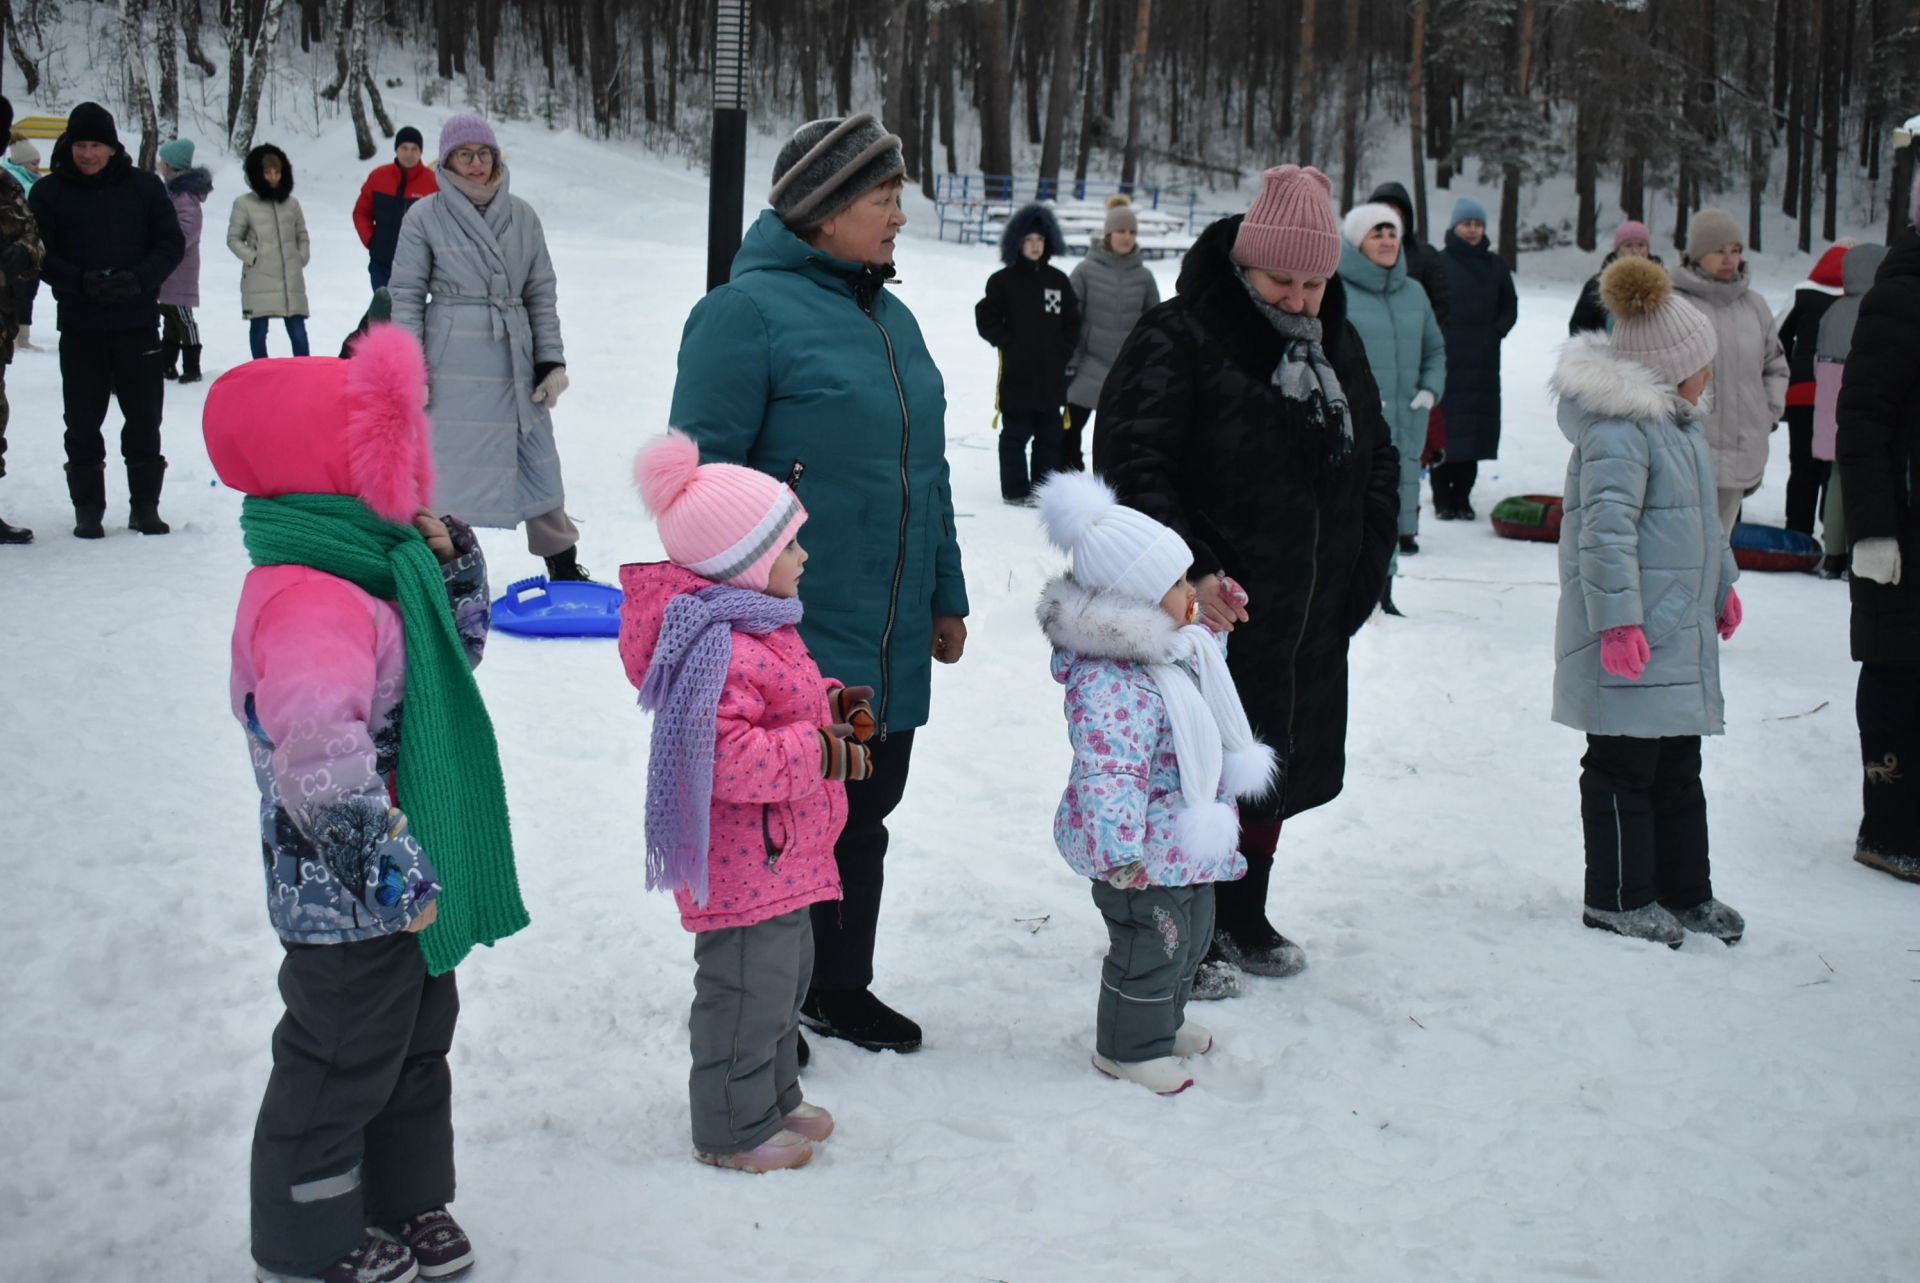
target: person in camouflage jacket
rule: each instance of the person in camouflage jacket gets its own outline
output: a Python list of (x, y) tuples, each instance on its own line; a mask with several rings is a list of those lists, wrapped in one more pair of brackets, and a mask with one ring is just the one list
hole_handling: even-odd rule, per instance
[[(27, 204), (25, 193), (12, 174), (0, 174), (0, 273), (5, 278), (0, 281), (0, 478), (5, 475), (6, 430), (10, 414), (5, 385), (4, 367), (11, 362), (19, 327), (15, 309), (15, 283), (36, 276), (45, 253), (35, 220)], [(30, 529), (14, 527), (0, 518), (0, 544), (23, 544), (33, 540)], [(12, 103), (0, 96), (0, 135), (10, 132), (13, 119)]]

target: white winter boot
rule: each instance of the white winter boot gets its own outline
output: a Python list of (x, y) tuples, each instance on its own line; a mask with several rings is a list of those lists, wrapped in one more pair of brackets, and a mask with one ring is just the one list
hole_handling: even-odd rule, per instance
[(1173, 1043), (1173, 1056), (1179, 1058), (1209, 1053), (1213, 1046), (1213, 1036), (1206, 1027), (1187, 1019), (1176, 1032)]
[(1117, 1062), (1095, 1053), (1092, 1058), (1092, 1065), (1100, 1072), (1108, 1077), (1137, 1083), (1161, 1095), (1176, 1095), (1191, 1086), (1194, 1080), (1179, 1060), (1171, 1056), (1161, 1057), (1139, 1062)]

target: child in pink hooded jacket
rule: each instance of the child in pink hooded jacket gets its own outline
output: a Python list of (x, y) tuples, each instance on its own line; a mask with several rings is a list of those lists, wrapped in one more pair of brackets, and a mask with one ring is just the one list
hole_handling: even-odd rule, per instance
[[(468, 1238), (445, 1209), (454, 1193), (448, 1054), (459, 1006), (451, 965), (470, 943), (495, 938), (463, 904), (448, 913), (448, 886), (490, 891), (489, 874), (513, 872), (496, 754), (470, 669), (479, 659), (489, 620), (485, 560), (468, 527), (428, 511), (432, 474), (424, 356), (412, 338), (394, 327), (378, 327), (359, 341), (352, 357), (258, 361), (230, 371), (210, 388), (203, 420), (208, 453), (222, 481), (247, 495), (241, 521), (254, 566), (243, 585), (232, 641), (232, 710), (245, 732), (260, 793), (260, 835), (270, 919), (285, 947), (278, 983), (287, 1011), (272, 1039), (273, 1065), (252, 1146), (252, 1250), (259, 1278), (388, 1283), (460, 1273), (474, 1260)], [(480, 817), (488, 857), (471, 860), (465, 817)], [(507, 917), (525, 922), (511, 886)], [(448, 731), (469, 742), (442, 754)]]
[(862, 742), (872, 730), (871, 689), (824, 680), (795, 628), (803, 613), (796, 589), (807, 556), (795, 537), (807, 514), (790, 488), (751, 468), (725, 464), (700, 465), (696, 443), (676, 431), (639, 453), (634, 474), (641, 496), (657, 520), (670, 562), (625, 565), (620, 651), (627, 674), (655, 716), (649, 761), (646, 813), (647, 885), (673, 889), (685, 928), (695, 934), (695, 999), (689, 1023), (693, 1061), (690, 1092), (695, 1158), (710, 1165), (755, 1172), (800, 1166), (834, 1127), (830, 1113), (804, 1101), (800, 1087), (798, 1014), (812, 971), (811, 903), (841, 898), (833, 846), (846, 820), (845, 781), (868, 779), (871, 761)]

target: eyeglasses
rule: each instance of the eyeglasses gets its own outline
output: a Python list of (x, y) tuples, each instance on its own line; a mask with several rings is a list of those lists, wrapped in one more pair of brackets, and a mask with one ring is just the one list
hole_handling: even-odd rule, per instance
[(449, 158), (454, 164), (465, 165), (483, 159), (491, 159), (491, 149), (484, 147), (464, 147), (455, 151)]

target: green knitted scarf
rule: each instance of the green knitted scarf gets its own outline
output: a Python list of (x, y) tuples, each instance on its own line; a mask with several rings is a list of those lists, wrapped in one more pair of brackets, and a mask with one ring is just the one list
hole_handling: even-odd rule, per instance
[(302, 494), (244, 500), (241, 518), (245, 546), (255, 566), (302, 565), (347, 580), (377, 598), (397, 603), (402, 618), (406, 666), (397, 790), (411, 829), (432, 861), (443, 884), (436, 921), (419, 936), (430, 973), (438, 975), (454, 969), (476, 943), (489, 945), (525, 927), (530, 920), (519, 893), (502, 773), (493, 728), (454, 621), (440, 565), (416, 528), (384, 521), (358, 499), (340, 495)]

